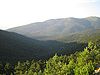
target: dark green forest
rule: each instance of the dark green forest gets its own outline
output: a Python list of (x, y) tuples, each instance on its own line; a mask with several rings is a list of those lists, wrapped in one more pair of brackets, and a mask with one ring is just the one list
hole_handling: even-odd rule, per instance
[(77, 51), (83, 50), (87, 45), (87, 43), (75, 42), (71, 42), (67, 43), (61, 42), (55, 40), (51, 40), (43, 41), (32, 39), (28, 37), (26, 37), (22, 35), (16, 33), (4, 31), (2, 30), (0, 30), (0, 60), (5, 62), (8, 61), (6, 62), (10, 61), (8, 62), (16, 61), (14, 62), (21, 60), (25, 60), (34, 59), (38, 60), (43, 59), (47, 59), (55, 55), (56, 52), (59, 55), (63, 54), (62, 55), (68, 54), (66, 55), (68, 55)]
[(85, 48), (83, 49), (85, 50), (76, 51), (75, 53), (68, 55), (60, 55), (56, 54), (52, 57), (46, 60), (33, 60), (35, 59), (31, 60), (19, 61), (15, 63), (12, 62), (14, 61), (10, 62), (2, 62), (1, 60), (0, 65), (0, 75), (100, 75), (100, 71), (99, 73), (97, 73), (94, 71), (98, 68), (98, 64), (100, 67), (100, 43), (99, 41), (97, 42), (89, 42), (87, 47)]

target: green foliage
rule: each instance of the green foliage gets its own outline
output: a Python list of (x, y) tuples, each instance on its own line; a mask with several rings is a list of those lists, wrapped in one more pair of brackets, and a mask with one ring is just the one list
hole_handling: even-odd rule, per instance
[(68, 56), (64, 55), (65, 56), (60, 55), (62, 56), (58, 56), (56, 53), (52, 58), (47, 59), (49, 60), (44, 61), (38, 60), (40, 61), (34, 61), (36, 60), (29, 61), (27, 60), (23, 62), (19, 61), (18, 62), (18, 63), (14, 65), (14, 67), (9, 63), (5, 63), (7, 64), (0, 63), (0, 75), (14, 75), (12, 74), (17, 75), (93, 75), (96, 65), (98, 65), (100, 62), (100, 49), (96, 44), (95, 42), (95, 44), (91, 42), (89, 42), (88, 47), (85, 48), (84, 51), (80, 52), (77, 52)]

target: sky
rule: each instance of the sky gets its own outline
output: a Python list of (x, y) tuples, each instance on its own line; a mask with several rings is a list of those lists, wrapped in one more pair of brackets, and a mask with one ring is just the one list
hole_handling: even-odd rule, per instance
[(100, 0), (0, 0), (0, 29), (4, 29), (3, 30), (10, 28), (19, 26), (28, 24), (36, 22), (40, 22), (50, 19), (65, 18), (72, 17), (79, 18), (83, 18), (91, 16), (95, 16), (100, 17)]

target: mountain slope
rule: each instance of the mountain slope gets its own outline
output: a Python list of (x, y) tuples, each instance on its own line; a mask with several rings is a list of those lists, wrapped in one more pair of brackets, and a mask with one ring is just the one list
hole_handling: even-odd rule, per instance
[(56, 19), (46, 20), (48, 21), (34, 23), (22, 26), (9, 29), (7, 30), (9, 31), (18, 33), (32, 38), (43, 40), (55, 40), (62, 36), (66, 35), (67, 36), (68, 36), (75, 33), (82, 32), (89, 29), (95, 30), (96, 29), (100, 29), (100, 18), (98, 17), (89, 17), (85, 18), (66, 18)]
[(86, 30), (82, 32), (75, 33), (68, 36), (64, 35), (66, 36), (62, 36), (57, 39), (58, 40), (65, 42), (85, 42), (92, 41), (96, 41), (100, 40), (100, 29), (94, 29), (96, 30), (89, 29), (91, 30)]
[(0, 59), (4, 58), (3, 59), (4, 61), (8, 60), (12, 59), (10, 60), (15, 59), (13, 60), (18, 59), (16, 60), (23, 59), (34, 58), (36, 55), (40, 50), (43, 51), (45, 50), (41, 45), (36, 42), (40, 42), (39, 41), (31, 39), (21, 35), (14, 33), (12, 33), (5, 31), (0, 30)]
[(53, 54), (58, 53), (60, 55), (64, 54), (68, 54), (76, 52), (78, 50), (80, 50), (84, 48), (85, 46), (86, 48), (86, 44), (82, 43), (78, 43), (74, 42), (70, 43), (65, 43), (54, 41), (40, 41), (29, 38), (16, 33), (4, 31), (2, 30), (0, 30), (0, 60), (5, 62), (6, 61), (13, 61), (22, 60), (33, 59), (33, 58), (38, 60), (39, 59), (45, 59), (50, 58), (48, 57), (55, 55)]

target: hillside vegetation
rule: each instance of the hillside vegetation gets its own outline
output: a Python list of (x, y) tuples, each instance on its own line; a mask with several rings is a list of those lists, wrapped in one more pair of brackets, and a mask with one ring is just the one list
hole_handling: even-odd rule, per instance
[(72, 34), (68, 36), (64, 35), (66, 36), (60, 36), (57, 40), (64, 42), (67, 42), (65, 43), (70, 42), (82, 42), (95, 41), (100, 40), (100, 29), (93, 30), (89, 29), (91, 30), (85, 30), (84, 32), (80, 32)]
[(66, 43), (55, 41), (41, 41), (32, 39), (16, 33), (4, 31), (2, 30), (0, 30), (0, 60), (5, 62), (8, 61), (12, 61), (10, 62), (14, 61), (23, 60), (29, 59), (33, 59), (33, 58), (37, 60), (42, 59), (47, 59), (52, 56), (56, 53), (58, 53), (59, 55), (63, 54), (61, 55), (73, 53), (77, 51), (81, 50), (88, 45), (85, 43), (80, 43), (74, 42)]
[[(43, 61), (40, 60), (38, 61), (33, 60), (29, 61), (27, 60), (23, 62), (19, 61), (17, 62), (19, 63), (14, 64), (6, 63), (2, 63), (1, 61), (0, 66), (0, 74), (3, 75), (92, 75), (97, 74), (99, 75), (100, 73), (100, 72), (96, 73), (95, 71), (98, 65), (100, 65), (100, 41), (98, 44), (90, 42), (88, 45), (89, 46), (85, 48), (84, 51), (77, 52), (68, 56), (66, 55), (62, 56), (58, 56), (56, 53), (55, 56), (52, 57), (47, 60)], [(98, 45), (99, 43), (99, 47)]]

